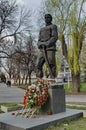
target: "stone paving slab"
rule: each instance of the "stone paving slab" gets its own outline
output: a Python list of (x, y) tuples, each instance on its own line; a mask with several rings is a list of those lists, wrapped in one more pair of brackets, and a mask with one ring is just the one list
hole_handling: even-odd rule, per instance
[(83, 116), (83, 111), (70, 109), (67, 109), (66, 112), (63, 112), (58, 114), (54, 114), (50, 116), (48, 116), (46, 115), (39, 118), (32, 118), (28, 119), (27, 117), (27, 119), (23, 117), (19, 116), (12, 115), (12, 112), (7, 113), (3, 114), (0, 115), (0, 121), (2, 124), (2, 128), (5, 130), (43, 130), (49, 126), (52, 125), (62, 122), (62, 121), (71, 119), (78, 118), (82, 116)]

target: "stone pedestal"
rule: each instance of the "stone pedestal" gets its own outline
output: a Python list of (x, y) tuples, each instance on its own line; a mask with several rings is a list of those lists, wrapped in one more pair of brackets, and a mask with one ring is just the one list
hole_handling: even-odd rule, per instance
[(64, 84), (57, 85), (59, 84), (56, 84), (54, 85), (50, 87), (49, 86), (48, 92), (49, 90), (49, 97), (45, 105), (43, 106), (42, 107), (42, 111), (46, 111), (45, 112), (50, 110), (51, 112), (52, 110), (52, 114), (55, 114), (63, 112), (66, 110), (65, 99), (65, 91), (63, 85)]

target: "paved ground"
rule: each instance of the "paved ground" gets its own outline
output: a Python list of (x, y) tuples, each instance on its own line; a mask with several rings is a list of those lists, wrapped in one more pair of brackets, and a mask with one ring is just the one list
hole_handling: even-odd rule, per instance
[(7, 103), (11, 102), (9, 103), (14, 102), (16, 103), (17, 102), (23, 102), (24, 90), (21, 89), (16, 87), (17, 86), (7, 87), (7, 85), (3, 83), (0, 83), (0, 103), (4, 102)]
[(86, 95), (66, 95), (66, 101), (69, 102), (86, 102)]
[[(7, 87), (6, 84), (2, 83), (0, 83), (0, 103), (5, 102), (10, 103), (8, 102), (12, 103), (10, 102), (16, 102), (14, 103), (19, 102), (23, 102), (24, 90), (21, 89), (16, 87), (17, 86)], [(69, 102), (86, 102), (86, 95), (66, 95), (66, 101)]]

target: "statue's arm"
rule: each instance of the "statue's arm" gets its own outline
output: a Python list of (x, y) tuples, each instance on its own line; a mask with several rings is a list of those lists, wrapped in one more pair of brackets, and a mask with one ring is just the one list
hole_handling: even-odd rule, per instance
[(41, 42), (41, 29), (39, 33), (38, 41), (37, 45), (39, 49), (41, 48), (41, 44), (44, 42)]

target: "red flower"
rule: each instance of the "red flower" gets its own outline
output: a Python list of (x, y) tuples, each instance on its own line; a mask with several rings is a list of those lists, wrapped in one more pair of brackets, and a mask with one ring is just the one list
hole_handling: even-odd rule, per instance
[(11, 112), (11, 115), (15, 115), (14, 111), (12, 114)]
[(25, 107), (27, 104), (27, 99), (25, 95), (24, 98), (23, 103)]

